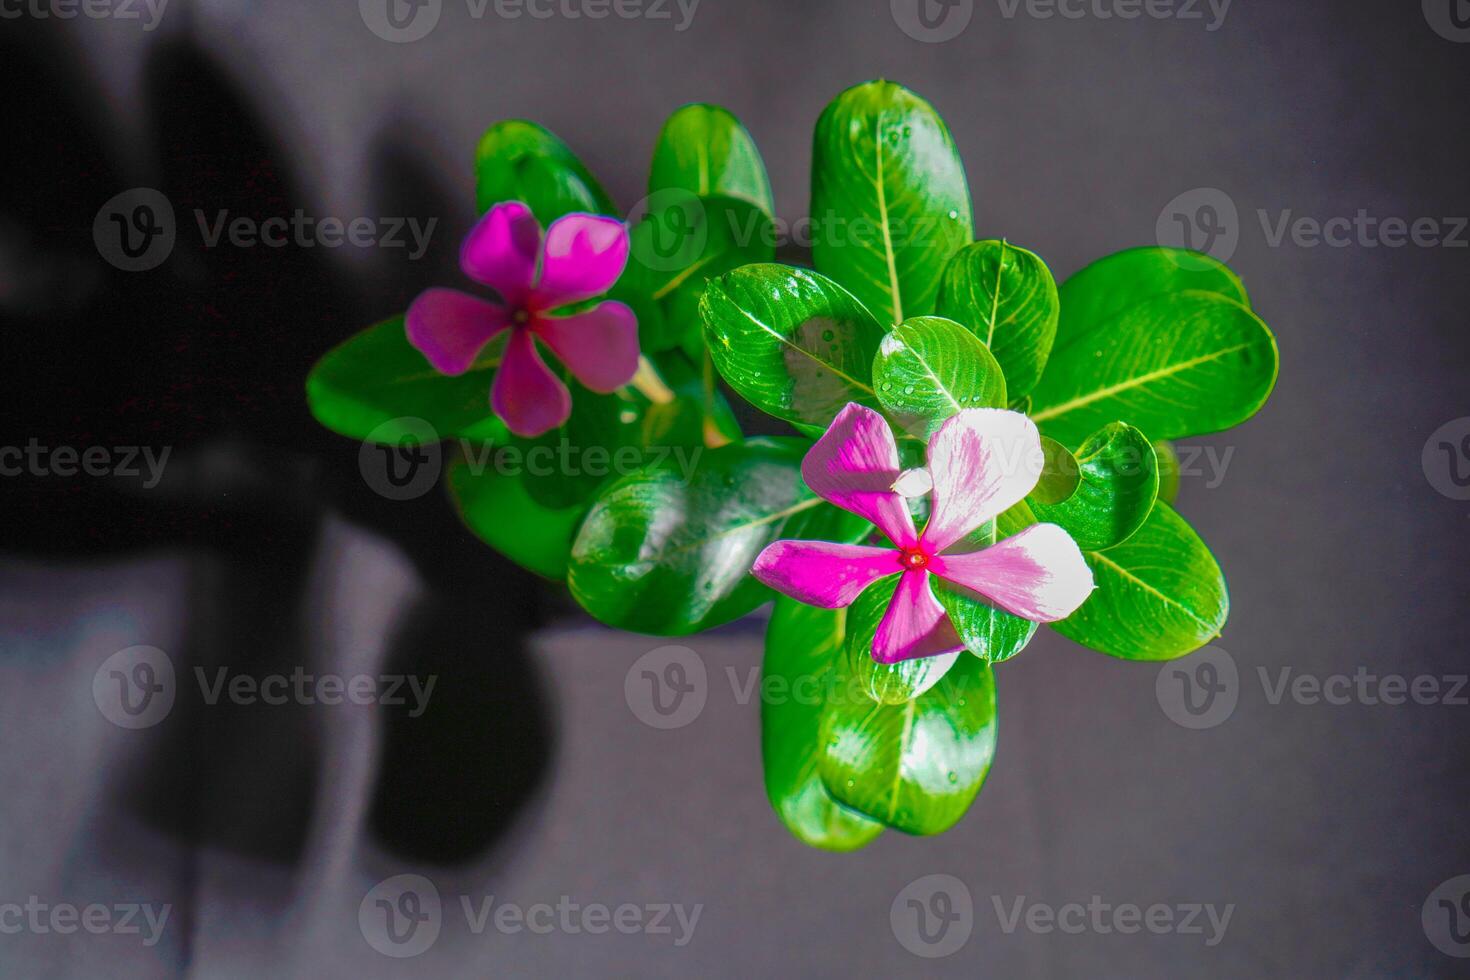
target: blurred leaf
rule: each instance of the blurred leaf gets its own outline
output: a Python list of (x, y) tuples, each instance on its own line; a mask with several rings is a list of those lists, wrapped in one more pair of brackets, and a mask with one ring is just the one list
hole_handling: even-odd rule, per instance
[(680, 454), (623, 477), (605, 488), (594, 502), (574, 544), (569, 579), (572, 595), (600, 622), (626, 630), (662, 635), (695, 633), (740, 617), (774, 594), (748, 574), (755, 557), (768, 543), (781, 538), (811, 538), (829, 541), (853, 541), (867, 534), (869, 525), (812, 495), (801, 480), (799, 466), (809, 443), (799, 438), (760, 438), (698, 453), (692, 472), (686, 468), (692, 460)]
[(492, 126), (481, 139), (476, 152), (477, 205), (483, 214), (497, 203), (513, 200), (522, 201), (529, 206), (544, 228), (557, 218), (572, 211), (619, 216), (617, 209), (597, 181), (564, 142), (537, 124), (522, 120), (507, 120)]
[(768, 217), (774, 218), (775, 212), (769, 180), (763, 160), (750, 134), (734, 115), (722, 107), (708, 104), (689, 104), (677, 110), (664, 125), (654, 151), (649, 183), (650, 196), (671, 189), (682, 189), (699, 198), (718, 195), (745, 201), (757, 207)]
[[(881, 833), (884, 826), (836, 803), (827, 792), (818, 774), (821, 719), (837, 660), (843, 645), (844, 610), (818, 609), (778, 595), (767, 630), (762, 671), (761, 744), (766, 789), (771, 805), (791, 833), (807, 845), (834, 851), (851, 851), (867, 845)], [(764, 696), (768, 683), (773, 685), (771, 696)], [(847, 696), (838, 689), (834, 697)]]
[(423, 419), (444, 439), (456, 436), (497, 441), (509, 435), (490, 407), (490, 388), (504, 341), (492, 342), (469, 372), (453, 378), (441, 374), (407, 341), (402, 315), (368, 327), (331, 350), (314, 365), (306, 383), (308, 405), (315, 418), (328, 429), (351, 438), (397, 445), (403, 438), (417, 439), (423, 428), (410, 420)]
[(559, 510), (545, 507), (528, 494), (522, 477), (498, 473), (493, 467), (459, 458), (453, 461), (448, 472), (448, 487), (461, 518), (473, 533), (498, 552), (533, 572), (549, 579), (564, 581), (573, 540), (586, 509), (584, 505)]
[(971, 805), (991, 765), (996, 741), (995, 691), (991, 666), (975, 657), (961, 657), (939, 683), (915, 700), (899, 705), (877, 705), (847, 698), (830, 702), (822, 717), (820, 775), (830, 795), (840, 803), (886, 825), (912, 834), (931, 835), (943, 832), (955, 824)]

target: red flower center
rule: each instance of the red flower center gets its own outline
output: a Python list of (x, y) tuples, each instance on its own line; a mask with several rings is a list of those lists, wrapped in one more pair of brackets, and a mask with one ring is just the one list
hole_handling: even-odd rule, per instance
[(918, 548), (909, 548), (901, 550), (900, 557), (900, 564), (907, 569), (923, 569), (927, 564), (930, 557)]
[(513, 324), (519, 326), (527, 324), (531, 318), (531, 314), (526, 308), (515, 308), (511, 314), (510, 319)]

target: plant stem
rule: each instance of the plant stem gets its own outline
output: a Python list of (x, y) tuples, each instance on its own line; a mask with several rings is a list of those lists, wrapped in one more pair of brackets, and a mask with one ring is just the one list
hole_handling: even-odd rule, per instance
[(640, 355), (637, 371), (629, 383), (634, 388), (655, 404), (668, 404), (674, 401), (675, 393), (664, 383), (653, 366), (644, 356)]

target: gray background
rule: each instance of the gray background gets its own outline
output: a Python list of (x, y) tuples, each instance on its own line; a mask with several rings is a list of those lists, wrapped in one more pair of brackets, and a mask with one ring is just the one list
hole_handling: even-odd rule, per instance
[[(17, 976), (803, 975), (1046, 976), (1455, 976), (1467, 971), (1426, 939), (1420, 908), (1437, 885), (1470, 870), (1465, 814), (1470, 706), (1271, 703), (1258, 673), (1464, 675), (1470, 504), (1437, 493), (1420, 465), (1425, 441), (1441, 424), (1467, 415), (1466, 248), (1271, 245), (1257, 216), (1445, 218), (1469, 214), (1465, 112), (1470, 47), (1435, 34), (1418, 4), (1235, 0), (1217, 31), (1205, 20), (1006, 17), (996, 0), (976, 3), (969, 29), (945, 44), (920, 44), (900, 30), (886, 0), (700, 3), (686, 32), (666, 20), (472, 19), (453, 1), (427, 39), (391, 45), (369, 33), (353, 3), (173, 1), (156, 32), (111, 20), (63, 25), (71, 58), (101, 102), (106, 145), (130, 184), (148, 184), (158, 165), (140, 80), (151, 47), (183, 38), (204, 51), (290, 155), (312, 212), (344, 216), (384, 214), (374, 160), (388, 140), (449, 203), (429, 268), (374, 274), (373, 317), (390, 314), (446, 269), (473, 209), (472, 150), (483, 128), (502, 117), (532, 117), (567, 139), (624, 206), (638, 199), (660, 121), (687, 100), (721, 102), (745, 120), (765, 154), (783, 217), (805, 214), (812, 122), (837, 91), (870, 77), (890, 77), (924, 94), (948, 120), (970, 172), (979, 236), (1006, 237), (1043, 255), (1060, 279), (1099, 255), (1152, 240), (1162, 209), (1184, 191), (1216, 187), (1239, 209), (1239, 243), (1231, 260), (1281, 344), (1281, 379), (1268, 407), (1244, 427), (1194, 444), (1233, 454), (1221, 483), (1186, 477), (1180, 505), (1229, 574), (1233, 609), (1221, 644), (1239, 668), (1238, 705), (1225, 723), (1199, 732), (1175, 725), (1155, 696), (1159, 667), (1115, 661), (1046, 633), (999, 673), (1002, 736), (989, 782), (961, 825), (937, 840), (887, 834), (860, 855), (830, 856), (797, 845), (768, 811), (760, 784), (757, 705), (736, 698), (725, 672), (759, 663), (759, 622), (686, 641), (708, 666), (708, 705), (689, 727), (657, 732), (629, 711), (622, 682), (635, 659), (666, 641), (611, 634), (565, 619), (527, 641), (527, 675), (548, 708), (545, 730), (402, 764), (393, 790), (412, 808), (414, 767), (494, 770), (531, 743), (548, 745), (545, 773), (495, 838), (449, 862), (382, 845), (364, 814), (385, 767), (386, 721), (375, 709), (308, 709), (283, 729), (269, 713), (223, 727), (202, 713), (209, 749), (187, 763), (209, 789), (185, 803), (193, 833), (148, 816), (136, 772), (166, 773), (182, 720), (137, 733), (111, 727), (90, 704), (91, 675), (112, 651), (140, 642), (168, 649), (181, 667), (208, 659), (214, 617), (268, 623), (276, 663), (343, 672), (384, 670), (394, 625), (443, 585), (391, 541), (391, 521), (335, 520), (308, 534), (290, 599), (240, 598), (272, 569), (186, 548), (11, 557), (0, 572), (0, 901), (169, 901), (176, 915), (156, 948), (123, 936), (0, 935), (0, 972)], [(669, 936), (469, 934), (456, 895), (512, 902), (703, 903), (693, 942), (674, 950)], [(1005, 933), (994, 904), (1087, 902), (1235, 905), (1223, 942), (1206, 948), (1203, 936)], [(422, 958), (398, 962), (374, 953), (357, 929), (357, 904), (376, 881), (402, 872), (429, 876), (449, 905), (443, 935)], [(974, 932), (959, 953), (935, 961), (910, 955), (890, 927), (890, 903), (908, 883), (930, 873), (956, 876), (974, 897)], [(290, 846), (231, 846), (240, 795), (253, 800), (251, 843), (275, 826)], [(355, 445), (307, 452), (311, 466), (355, 480)], [(451, 655), (495, 661), (498, 642), (488, 634)], [(323, 349), (352, 330), (304, 323)], [(372, 272), (374, 257), (342, 253), (331, 260)], [(456, 593), (439, 613), (470, 608)]]

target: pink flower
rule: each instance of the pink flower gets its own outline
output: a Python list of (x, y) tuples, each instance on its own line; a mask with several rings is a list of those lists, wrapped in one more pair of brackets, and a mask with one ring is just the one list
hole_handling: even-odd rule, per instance
[(1065, 618), (1080, 606), (1094, 588), (1093, 576), (1074, 540), (1057, 524), (1037, 524), (979, 551), (949, 551), (965, 537), (1027, 496), (1039, 479), (1040, 439), (1034, 423), (1023, 414), (997, 409), (964, 409), (946, 421), (928, 445), (928, 472), (932, 479), (931, 514), (922, 534), (918, 532), (904, 497), (892, 489), (902, 474), (895, 439), (881, 414), (850, 402), (804, 458), (802, 472), (805, 482), (819, 496), (875, 524), (897, 548), (795, 540), (774, 541), (756, 559), (752, 573), (768, 586), (807, 604), (828, 608), (846, 607), (876, 580), (901, 572), (893, 599), (877, 629), (871, 655), (881, 664), (956, 652), (964, 646), (930, 586), (931, 574), (971, 591), (993, 605), (1031, 621), (1048, 622)]
[(570, 391), (542, 360), (534, 340), (539, 339), (590, 390), (606, 394), (629, 382), (638, 368), (637, 318), (627, 305), (610, 301), (573, 315), (550, 316), (552, 310), (588, 300), (607, 291), (621, 275), (629, 254), (628, 232), (620, 221), (588, 214), (568, 214), (552, 222), (544, 237), (534, 214), (520, 201), (496, 204), (482, 217), (464, 241), (459, 259), (466, 275), (498, 292), (500, 303), (448, 289), (431, 287), (414, 300), (406, 315), (407, 339), (444, 375), (458, 375), (467, 372), (490, 339), (507, 329), (511, 332), (491, 392), (491, 406), (514, 434), (535, 437), (566, 422), (571, 410)]

